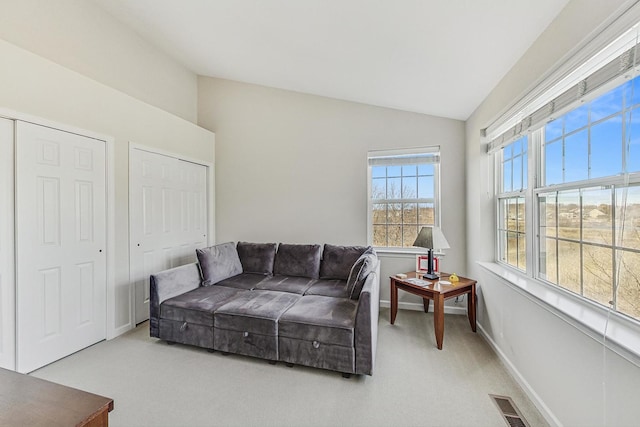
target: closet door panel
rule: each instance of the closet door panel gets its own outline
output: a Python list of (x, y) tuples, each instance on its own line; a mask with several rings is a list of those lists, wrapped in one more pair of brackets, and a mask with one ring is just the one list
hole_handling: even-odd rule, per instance
[(29, 372), (106, 338), (106, 146), (104, 141), (19, 121), (16, 127), (16, 182), (17, 322), (17, 367), (19, 372)]
[(136, 323), (141, 323), (149, 318), (149, 278), (151, 274), (177, 266), (196, 261), (195, 249), (207, 246), (207, 167), (165, 155), (135, 148), (130, 150), (130, 273), (135, 295), (135, 315)]

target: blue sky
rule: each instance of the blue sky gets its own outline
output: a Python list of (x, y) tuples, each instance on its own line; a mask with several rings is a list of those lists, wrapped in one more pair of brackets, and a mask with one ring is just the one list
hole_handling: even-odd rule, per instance
[[(546, 185), (616, 175), (623, 172), (622, 155), (623, 149), (628, 147), (627, 158), (627, 170), (631, 172), (640, 170), (640, 104), (640, 76), (612, 90), (547, 124), (545, 128), (545, 167)], [(564, 177), (563, 174), (563, 152), (564, 154)]]

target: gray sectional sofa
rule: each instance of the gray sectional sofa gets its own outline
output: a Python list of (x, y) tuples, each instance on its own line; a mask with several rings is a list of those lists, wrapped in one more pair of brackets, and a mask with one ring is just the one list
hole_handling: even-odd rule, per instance
[(199, 261), (151, 275), (150, 320), (150, 335), (171, 343), (181, 343), (219, 351), (262, 358), (274, 363), (278, 361), (338, 371), (345, 376), (352, 374), (372, 375), (375, 362), (379, 306), (379, 260), (371, 247), (322, 245), (264, 244), (240, 242), (236, 245), (227, 243), (196, 251)]

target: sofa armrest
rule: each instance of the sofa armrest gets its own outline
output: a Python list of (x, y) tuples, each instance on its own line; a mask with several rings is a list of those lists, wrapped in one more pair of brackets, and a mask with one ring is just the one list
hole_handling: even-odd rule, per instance
[(375, 364), (378, 334), (379, 304), (380, 306), (380, 262), (378, 261), (375, 270), (368, 275), (359, 298), (355, 327), (355, 353), (356, 358), (355, 373), (360, 374), (372, 375)]
[(160, 304), (164, 301), (199, 287), (202, 281), (199, 267), (197, 263), (192, 263), (150, 275), (150, 336), (155, 337), (159, 337), (159, 326)]

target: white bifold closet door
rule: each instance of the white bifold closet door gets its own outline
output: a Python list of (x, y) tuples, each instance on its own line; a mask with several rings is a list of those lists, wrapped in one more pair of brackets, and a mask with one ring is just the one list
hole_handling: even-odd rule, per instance
[(207, 166), (132, 147), (130, 151), (130, 274), (135, 290), (135, 314), (136, 324), (149, 319), (149, 278), (151, 274), (167, 269), (196, 261), (195, 249), (207, 246), (207, 212), (208, 208), (207, 191)]
[(106, 190), (105, 183), (106, 143), (102, 141), (46, 127), (18, 121), (16, 125), (16, 198), (17, 360), (17, 371), (29, 372), (106, 338)]

